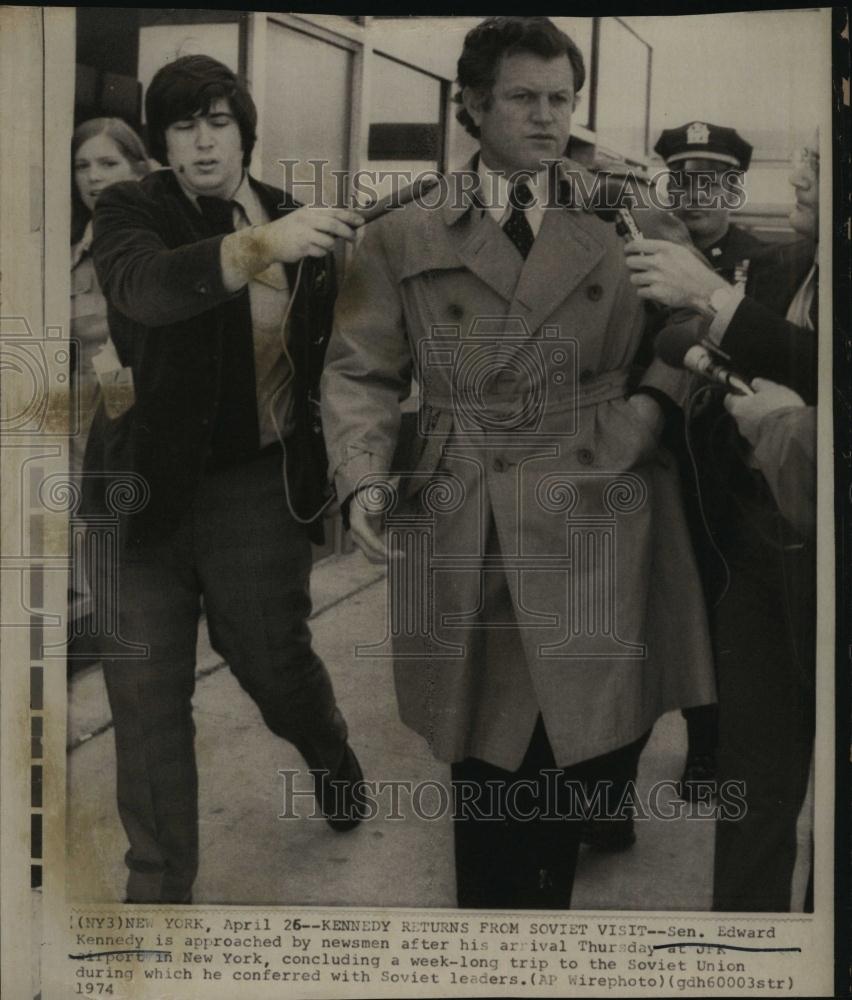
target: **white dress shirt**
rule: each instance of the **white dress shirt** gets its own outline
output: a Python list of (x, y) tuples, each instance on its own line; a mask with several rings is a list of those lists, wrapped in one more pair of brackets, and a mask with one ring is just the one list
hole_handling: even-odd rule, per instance
[[(293, 368), (287, 348), (289, 325), (284, 330), (284, 323), (290, 300), (290, 292), (284, 264), (277, 262), (250, 280), (248, 287), (251, 313), (258, 415), (261, 448), (278, 440), (278, 431), (284, 438), (292, 429), (292, 395), (289, 384), (293, 376)], [(234, 229), (263, 224), (270, 221), (257, 195), (249, 183), (248, 175), (244, 173), (242, 181), (232, 199), (237, 205), (234, 210)]]
[[(480, 155), (477, 170), (479, 177), (479, 197), (487, 213), (502, 227), (509, 218), (512, 208), (509, 199), (509, 181), (504, 173), (490, 170)], [(526, 210), (525, 214), (534, 235), (537, 236), (543, 221), (548, 195), (548, 184), (547, 169), (543, 168), (538, 174), (523, 180), (533, 196), (533, 201)]]

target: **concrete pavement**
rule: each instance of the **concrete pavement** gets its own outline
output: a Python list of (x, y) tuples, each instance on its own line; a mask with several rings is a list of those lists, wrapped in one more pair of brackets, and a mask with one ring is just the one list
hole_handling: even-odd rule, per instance
[[(193, 898), (199, 903), (285, 904), (432, 907), (454, 907), (451, 822), (448, 816), (432, 821), (417, 817), (407, 796), (400, 798), (401, 819), (379, 817), (346, 834), (334, 834), (323, 821), (307, 820), (313, 804), (309, 794), (296, 800), (301, 819), (279, 819), (285, 808), (285, 782), (278, 770), (304, 770), (303, 762), (291, 747), (267, 731), (256, 708), (211, 647), (203, 626), (199, 636), (195, 713), (200, 781), (201, 867)], [(327, 664), (367, 779), (449, 782), (449, 768), (430, 757), (422, 740), (398, 721), (389, 659), (353, 657), (354, 644), (380, 642), (385, 633), (385, 584), (383, 576), (358, 553), (326, 559), (316, 566), (312, 582), (315, 611), (312, 623), (316, 648)], [(73, 676), (69, 691), (68, 784), (69, 899), (80, 901), (115, 901), (123, 898), (125, 841), (115, 806), (113, 737), (101, 672), (96, 665)], [(694, 818), (664, 822), (655, 818), (637, 822), (637, 844), (623, 854), (595, 854), (582, 847), (573, 899), (575, 909), (639, 909), (702, 910), (710, 907), (713, 822)], [(655, 782), (679, 777), (685, 750), (685, 727), (678, 712), (660, 719), (640, 761), (639, 792)], [(436, 785), (428, 786), (419, 805), (427, 813), (439, 807)], [(301, 773), (295, 786), (307, 793), (312, 786), (308, 775)], [(671, 790), (661, 800), (674, 800)]]

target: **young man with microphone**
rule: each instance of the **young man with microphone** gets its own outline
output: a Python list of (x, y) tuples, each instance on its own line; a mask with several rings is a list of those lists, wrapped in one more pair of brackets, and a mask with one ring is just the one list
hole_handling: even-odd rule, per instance
[[(748, 810), (741, 820), (717, 823), (713, 908), (722, 911), (783, 911), (791, 909), (791, 879), (796, 856), (796, 821), (806, 794), (814, 734), (815, 615), (815, 554), (811, 532), (800, 518), (786, 518), (770, 476), (761, 472), (760, 456), (723, 407), (721, 388), (696, 427), (690, 421), (695, 395), (686, 400), (687, 432), (697, 461), (700, 491), (714, 543), (724, 560), (724, 580), (711, 611), (720, 708), (718, 780), (744, 782)], [(815, 244), (818, 235), (819, 159), (815, 150), (805, 148), (790, 178), (797, 197), (789, 221), (803, 240), (769, 249), (753, 261), (745, 288), (732, 287), (687, 248), (656, 240), (636, 241), (624, 248), (639, 297), (689, 313), (658, 339), (660, 345), (678, 338), (685, 358), (691, 346), (702, 342), (712, 356), (717, 347), (731, 359), (725, 366), (748, 379), (759, 376), (793, 389), (810, 408), (816, 403), (817, 359), (817, 282)], [(759, 404), (728, 397), (727, 408), (734, 413)], [(806, 462), (799, 489), (806, 495), (814, 486)], [(797, 433), (809, 433), (807, 420)]]
[(102, 664), (115, 727), (119, 812), (129, 839), (127, 901), (189, 903), (198, 864), (198, 790), (192, 709), (197, 631), (203, 599), (211, 643), (258, 706), (268, 728), (297, 748), (314, 774), (319, 808), (338, 832), (358, 823), (350, 792), (362, 776), (326, 668), (313, 649), (309, 632), (311, 540), (321, 537), (320, 516), (326, 503), (325, 461), (316, 397), (335, 295), (332, 249), (337, 238), (352, 240), (362, 218), (348, 210), (299, 207), (286, 193), (256, 181), (247, 172), (256, 136), (257, 113), (250, 94), (230, 69), (204, 54), (181, 57), (157, 71), (145, 96), (151, 153), (170, 168), (154, 172), (141, 184), (116, 184), (100, 196), (94, 220), (94, 261), (108, 303), (110, 331), (122, 364), (132, 370), (136, 401), (112, 420), (99, 411), (87, 448), (85, 511), (92, 518), (107, 512), (124, 475), (141, 484), (145, 502), (121, 514), (117, 580), (104, 567), (100, 581), (125, 648), (108, 650)]

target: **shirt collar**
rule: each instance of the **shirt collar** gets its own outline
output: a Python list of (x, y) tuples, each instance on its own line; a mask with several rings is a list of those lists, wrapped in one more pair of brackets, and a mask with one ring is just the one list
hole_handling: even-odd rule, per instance
[[(509, 206), (509, 198), (510, 186), (508, 177), (504, 172), (491, 170), (485, 163), (480, 154), (478, 159), (477, 172), (479, 179), (479, 189), (481, 201), (486, 209), (495, 213), (503, 214)], [(537, 174), (520, 178), (529, 189), (535, 199), (534, 204), (543, 205), (547, 198), (547, 168), (543, 167)]]
[[(252, 225), (267, 221), (262, 217), (263, 209), (250, 183), (248, 172), (244, 170), (240, 184), (229, 200), (238, 204)], [(182, 191), (197, 209), (199, 194), (190, 190), (182, 184), (179, 176), (175, 173), (174, 175)]]
[[(442, 213), (445, 224), (451, 227), (464, 218), (473, 206), (485, 210), (490, 199), (490, 186), (493, 182), (499, 193), (495, 203), (503, 205), (502, 209), (495, 208), (498, 215), (508, 214), (508, 180), (498, 172), (491, 171), (482, 162), (479, 152), (460, 169), (448, 174), (448, 196), (442, 209)], [(548, 186), (547, 167), (530, 179), (529, 186), (531, 191), (536, 197), (535, 205), (542, 211), (548, 203)], [(556, 169), (558, 203), (570, 205), (570, 182), (566, 174), (566, 164), (560, 164)], [(577, 164), (567, 161), (571, 169), (587, 173)]]
[(248, 173), (244, 171), (241, 182), (231, 200), (238, 204), (250, 225), (260, 225), (268, 221), (267, 217), (259, 198), (251, 185)]

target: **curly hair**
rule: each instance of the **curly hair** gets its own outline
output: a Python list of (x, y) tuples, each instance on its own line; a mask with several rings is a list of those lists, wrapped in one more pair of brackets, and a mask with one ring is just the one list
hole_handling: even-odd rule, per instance
[(257, 110), (249, 92), (233, 71), (220, 62), (208, 56), (199, 54), (183, 56), (164, 66), (155, 74), (146, 92), (145, 103), (149, 143), (152, 155), (162, 164), (167, 164), (165, 130), (174, 122), (191, 118), (199, 112), (206, 114), (213, 103), (220, 99), (227, 99), (241, 133), (244, 167), (248, 167), (257, 136)]
[(455, 116), (470, 135), (479, 139), (480, 132), (463, 104), (462, 91), (468, 88), (478, 93), (484, 110), (490, 106), (492, 88), (496, 80), (501, 60), (506, 55), (522, 52), (531, 53), (550, 60), (566, 54), (573, 69), (575, 95), (585, 83), (585, 67), (582, 54), (571, 38), (546, 17), (495, 16), (487, 18), (466, 34), (462, 53), (457, 64), (457, 82), (459, 89), (452, 100), (460, 106)]

